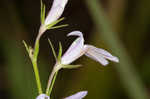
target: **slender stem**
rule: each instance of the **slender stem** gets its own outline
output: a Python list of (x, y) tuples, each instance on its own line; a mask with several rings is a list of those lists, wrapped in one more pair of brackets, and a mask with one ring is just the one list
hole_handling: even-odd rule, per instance
[(53, 69), (49, 78), (46, 91), (46, 94), (49, 95), (49, 90), (53, 79), (55, 74), (55, 70)]
[(58, 72), (55, 72), (51, 85), (48, 92), (48, 96), (50, 96), (55, 82)]
[(40, 78), (39, 73), (37, 66), (37, 62), (33, 60), (32, 61), (33, 67), (35, 75), (37, 86), (39, 94), (42, 94), (43, 93), (42, 90)]
[(39, 31), (38, 35), (36, 39), (37, 42), (38, 40), (39, 42), (40, 38), (46, 30), (45, 26), (43, 25), (41, 25)]
[(37, 86), (39, 94), (42, 94), (43, 93), (42, 89), (41, 82), (39, 74), (39, 71), (37, 65), (37, 59), (39, 52), (39, 43), (41, 35), (42, 35), (41, 30), (40, 28), (38, 35), (36, 39), (34, 48), (34, 52), (32, 56), (30, 56), (32, 62), (35, 75)]
[(50, 95), (52, 90), (56, 79), (57, 74), (61, 66), (62, 65), (60, 65), (56, 63), (56, 64), (53, 69), (50, 76), (49, 77), (48, 83), (46, 91), (46, 93), (49, 97)]

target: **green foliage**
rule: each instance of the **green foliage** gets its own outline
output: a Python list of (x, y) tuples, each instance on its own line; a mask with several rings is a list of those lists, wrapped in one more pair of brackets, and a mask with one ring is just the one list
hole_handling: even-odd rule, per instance
[(52, 42), (51, 42), (49, 38), (48, 41), (52, 50), (54, 56), (56, 61), (57, 61), (57, 58), (56, 53), (53, 46)]
[(63, 24), (65, 25), (54, 26), (49, 29), (54, 29), (61, 28), (69, 26), (68, 24)]
[(44, 24), (45, 18), (45, 6), (42, 1), (42, 0), (41, 1), (41, 24)]
[(29, 48), (25, 41), (23, 39), (23, 43), (25, 47), (27, 52), (29, 53)]
[(55, 53), (54, 47), (51, 41), (50, 40), (49, 38), (48, 41), (52, 50), (54, 56), (56, 61), (59, 62), (61, 61), (62, 51), (62, 46), (60, 41), (59, 43), (59, 49), (58, 58), (56, 55), (56, 51)]
[(59, 63), (60, 62), (61, 62), (62, 50), (62, 46), (60, 41), (59, 43), (59, 48), (58, 59), (57, 57)]
[(45, 27), (48, 29), (50, 29), (55, 25), (60, 22), (64, 20), (66, 18), (63, 18), (65, 17), (61, 18), (55, 21), (50, 24), (49, 24)]

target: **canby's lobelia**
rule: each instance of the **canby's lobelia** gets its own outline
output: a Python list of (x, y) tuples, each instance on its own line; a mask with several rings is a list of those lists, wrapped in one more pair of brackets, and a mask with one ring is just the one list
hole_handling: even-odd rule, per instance
[[(31, 48), (33, 47), (27, 45), (24, 40), (23, 42), (31, 60), (33, 67), (35, 75), (36, 81), (37, 86), (39, 95), (35, 98), (38, 99), (50, 99), (50, 98), (55, 81), (58, 73), (60, 69), (64, 68), (65, 69), (71, 69), (80, 67), (82, 65), (71, 65), (72, 61), (73, 62), (82, 56), (85, 55), (90, 58), (98, 62), (104, 66), (105, 66), (110, 63), (109, 62), (108, 60), (115, 62), (119, 62), (119, 59), (115, 56), (114, 56), (107, 51), (103, 49), (95, 47), (95, 46), (87, 44), (84, 44), (84, 38), (82, 32), (78, 31), (74, 31), (70, 32), (67, 36), (78, 36), (75, 41), (71, 44), (67, 51), (62, 55), (62, 46), (60, 42), (59, 43), (59, 50), (58, 57), (50, 40), (49, 41), (53, 53), (56, 60), (56, 62), (49, 77), (46, 89), (46, 92), (43, 92), (43, 89), (41, 83), (38, 67), (37, 63), (38, 63), (39, 48), (40, 44), (40, 39), (44, 32), (49, 29), (54, 29), (67, 26), (68, 25), (64, 25), (54, 26), (58, 23), (60, 22), (65, 18), (60, 18), (63, 12), (68, 1), (69, 0), (53, 0), (53, 3), (51, 8), (46, 17), (45, 16), (45, 5), (44, 5), (41, 0), (41, 25), (39, 29), (39, 32), (36, 39), (34, 48)], [(87, 95), (87, 91), (81, 91), (77, 93), (63, 99), (82, 99)]]
[(82, 32), (78, 31), (74, 31), (70, 33), (69, 32), (68, 36), (78, 36), (78, 37), (72, 44), (62, 57), (61, 60), (61, 64), (69, 64), (71, 63), (83, 55), (85, 55), (91, 58), (105, 66), (106, 65), (109, 63), (106, 59), (116, 62), (119, 62), (119, 59), (116, 57), (110, 54), (110, 53), (103, 49), (97, 48), (96, 47), (92, 45), (84, 44), (84, 40)]

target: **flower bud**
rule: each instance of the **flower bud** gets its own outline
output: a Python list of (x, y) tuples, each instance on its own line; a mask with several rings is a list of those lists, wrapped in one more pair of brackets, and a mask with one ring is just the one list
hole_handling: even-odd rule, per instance
[(59, 18), (61, 17), (59, 16), (61, 16), (68, 1), (69, 0), (54, 0), (53, 3), (53, 4), (50, 11), (49, 12), (45, 20), (45, 23), (43, 24), (47, 25), (50, 24), (55, 21)]

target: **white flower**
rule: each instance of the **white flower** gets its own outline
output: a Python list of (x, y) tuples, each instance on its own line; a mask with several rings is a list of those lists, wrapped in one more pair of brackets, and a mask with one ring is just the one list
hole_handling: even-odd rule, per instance
[(66, 65), (71, 63), (83, 55), (85, 55), (91, 58), (105, 66), (106, 65), (109, 63), (106, 59), (116, 62), (119, 62), (119, 59), (116, 57), (111, 55), (110, 53), (103, 49), (97, 48), (92, 45), (84, 44), (84, 40), (83, 35), (80, 31), (74, 31), (70, 33), (69, 32), (68, 36), (79, 36), (72, 44), (62, 57), (61, 60), (61, 64), (65, 64)]
[(50, 99), (50, 97), (45, 94), (41, 94), (35, 99)]
[[(87, 94), (89, 92), (85, 91), (80, 91), (82, 92), (79, 92), (71, 96), (64, 98), (65, 99), (80, 99), (84, 98)], [(50, 97), (45, 94), (40, 94), (39, 97), (38, 95), (36, 99), (50, 99)]]
[(71, 96), (64, 98), (65, 99), (82, 99), (87, 95), (87, 91), (83, 91), (79, 92)]
[(47, 25), (50, 24), (55, 21), (61, 16), (68, 1), (69, 0), (54, 0), (50, 11), (49, 12), (45, 20), (45, 23), (43, 24)]

